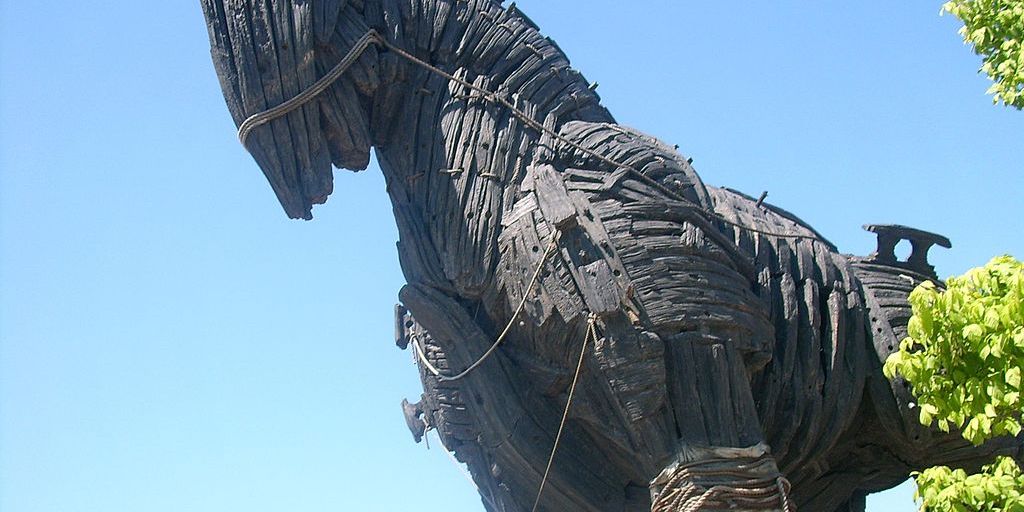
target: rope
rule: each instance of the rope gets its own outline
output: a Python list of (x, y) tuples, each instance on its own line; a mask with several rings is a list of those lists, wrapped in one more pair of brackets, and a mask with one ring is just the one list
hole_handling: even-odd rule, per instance
[[(361, 37), (338, 64), (311, 86), (294, 97), (273, 108), (254, 114), (243, 121), (238, 130), (238, 137), (244, 147), (253, 129), (288, 114), (319, 95), (343, 75), (371, 44), (376, 44), (391, 51), (412, 63), (471, 90), (478, 92), (484, 100), (503, 106), (513, 115), (531, 128), (548, 135), (571, 148), (597, 159), (616, 168), (626, 169), (638, 179), (666, 194), (676, 200), (686, 202), (685, 198), (628, 164), (621, 163), (580, 145), (534, 119), (520, 110), (511, 102), (497, 94), (451, 74), (418, 58), (387, 40), (371, 28)], [(749, 227), (730, 220), (710, 210), (704, 213), (727, 224), (758, 234), (780, 238), (803, 239), (820, 242), (817, 236), (798, 234), (772, 232)]]
[(248, 137), (253, 129), (283, 116), (300, 107), (317, 96), (329, 87), (346, 72), (348, 68), (352, 65), (371, 44), (383, 42), (383, 38), (375, 31), (370, 30), (359, 39), (345, 57), (332, 69), (308, 88), (292, 98), (277, 106), (248, 117), (238, 128), (238, 137), (243, 146), (246, 146)]
[(789, 500), (789, 492), (791, 485), (789, 481), (781, 475), (776, 481), (781, 499), (782, 510), (785, 512), (795, 512), (795, 506), (793, 506)]
[(411, 340), (417, 355), (429, 372), (438, 378), (439, 382), (448, 382), (460, 380), (477, 368), (494, 353), (510, 331), (516, 320), (523, 310), (530, 294), (537, 282), (544, 263), (557, 246), (558, 236), (556, 231), (556, 234), (538, 262), (527, 288), (524, 290), (522, 299), (502, 331), (486, 352), (464, 370), (455, 375), (445, 375), (428, 360), (423, 350), (420, 346), (418, 337), (413, 336)]
[(777, 481), (767, 486), (750, 488), (723, 486), (716, 486), (701, 495), (699, 499), (677, 511), (682, 512), (698, 512), (713, 499), (720, 496), (724, 499), (732, 498), (738, 501), (743, 501), (745, 506), (772, 505), (777, 501), (781, 504), (784, 512), (790, 512), (791, 510), (788, 505), (788, 500), (785, 496), (785, 491), (779, 494), (780, 498), (776, 498), (775, 490), (783, 490), (782, 477), (778, 477)]
[[(736, 464), (736, 459), (713, 459), (696, 462), (676, 467), (670, 479), (666, 482), (652, 505), (651, 512), (698, 512), (709, 505), (719, 508), (739, 508), (759, 510), (774, 510), (779, 506), (783, 512), (795, 512), (795, 508), (789, 500), (790, 482), (775, 471), (775, 475), (758, 478), (750, 478), (750, 473), (771, 462), (765, 455), (747, 464)], [(731, 477), (727, 482), (707, 487), (694, 483), (698, 479), (709, 479), (709, 477)], [(726, 468), (705, 468), (699, 467), (717, 463), (734, 465)]]
[(538, 508), (560, 441), (565, 426), (584, 359), (588, 342), (593, 339), (596, 344), (597, 338), (596, 329), (595, 325), (596, 321), (596, 317), (592, 312), (588, 318), (587, 331), (580, 351), (580, 355), (573, 379), (569, 391), (566, 404), (549, 458), (532, 508), (532, 512), (536, 512)]

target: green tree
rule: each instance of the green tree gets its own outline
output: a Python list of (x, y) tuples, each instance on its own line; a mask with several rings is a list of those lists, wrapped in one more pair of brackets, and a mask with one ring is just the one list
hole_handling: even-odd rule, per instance
[(1018, 109), (1024, 108), (1024, 0), (952, 0), (943, 4), (941, 13), (948, 12), (958, 17), (965, 24), (959, 31), (965, 42), (974, 45), (974, 52), (982, 56), (984, 62), (979, 72), (983, 72), (994, 82), (987, 92), (993, 95), (993, 102), (1012, 106)]
[[(950, 278), (944, 291), (929, 281), (920, 285), (909, 295), (914, 314), (908, 326), (908, 337), (901, 342), (900, 350), (889, 357), (884, 366), (886, 377), (902, 375), (911, 385), (919, 406), (921, 424), (936, 424), (942, 430), (958, 429), (964, 438), (977, 445), (994, 437), (1018, 434), (1022, 428), (1022, 368), (1024, 364), (1024, 264), (1008, 256), (1000, 256), (960, 277)], [(931, 468), (915, 475), (918, 486), (917, 496), (922, 502), (921, 511), (938, 512), (996, 511), (1024, 512), (1024, 476), (1013, 459), (1002, 457), (975, 475), (944, 467)]]
[(1024, 487), (1024, 478), (1018, 465), (1009, 457), (1000, 457), (997, 461), (982, 468), (981, 473), (969, 475), (961, 469), (954, 470), (943, 466), (928, 469), (915, 475), (918, 488), (916, 496), (922, 503), (921, 510), (931, 512), (1001, 511), (1006, 512), (1024, 512), (1024, 497), (1021, 492)]

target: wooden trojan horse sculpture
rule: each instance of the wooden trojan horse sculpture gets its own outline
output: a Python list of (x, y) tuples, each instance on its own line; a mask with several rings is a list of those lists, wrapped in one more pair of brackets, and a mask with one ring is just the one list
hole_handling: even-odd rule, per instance
[[(209, 28), (214, 63), (242, 142), (260, 165), (289, 217), (304, 218), (332, 192), (332, 168), (365, 169), (371, 147), (376, 149), (400, 231), (399, 258), (408, 283), (400, 292), (398, 343), (416, 351), (425, 391), (422, 402), (405, 407), (414, 436), (434, 427), (447, 448), (468, 465), (488, 511), (864, 510), (865, 494), (893, 486), (915, 469), (939, 463), (973, 465), (996, 453), (1020, 450), (1015, 439), (975, 450), (956, 437), (920, 427), (906, 385), (883, 378), (879, 363), (898, 345), (909, 313), (905, 297), (916, 282), (935, 278), (924, 257), (929, 244), (948, 240), (896, 226), (872, 227), (884, 241), (882, 251), (869, 258), (848, 257), (799, 219), (778, 208), (727, 189), (708, 187), (674, 149), (616, 122), (559, 48), (517, 9), (491, 0), (201, 0)], [(913, 241), (917, 250), (909, 262), (896, 262), (889, 243), (902, 237)]]

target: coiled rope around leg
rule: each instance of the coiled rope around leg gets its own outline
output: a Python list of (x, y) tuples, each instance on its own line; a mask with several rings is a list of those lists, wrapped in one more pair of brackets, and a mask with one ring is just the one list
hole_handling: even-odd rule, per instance
[(795, 512), (795, 508), (789, 499), (790, 484), (777, 470), (772, 459), (765, 453), (755, 458), (715, 458), (678, 465), (662, 473), (655, 482), (661, 487), (652, 504), (652, 512), (697, 512), (707, 509), (780, 510), (784, 512)]

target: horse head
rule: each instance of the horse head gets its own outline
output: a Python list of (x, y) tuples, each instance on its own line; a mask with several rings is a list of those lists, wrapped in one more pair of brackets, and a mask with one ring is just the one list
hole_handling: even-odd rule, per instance
[[(202, 5), (208, 23), (213, 60), (229, 110), (237, 125), (252, 116), (295, 97), (315, 83), (320, 75), (335, 64), (337, 49), (345, 47), (350, 33), (346, 28), (362, 21), (341, 16), (352, 8), (347, 1), (277, 2), (251, 2), (228, 0), (203, 0)], [(332, 165), (353, 170), (365, 169), (369, 162), (369, 99), (375, 93), (365, 76), (376, 73), (378, 59), (374, 49), (368, 49), (355, 66), (364, 74), (364, 80), (355, 80), (354, 73), (341, 78), (326, 91), (253, 131), (242, 141), (262, 170), (289, 217), (311, 219), (312, 205), (325, 202), (333, 187)]]
[[(394, 123), (399, 122), (397, 108), (409, 100), (407, 94), (435, 94), (423, 87), (410, 92), (401, 86), (413, 73), (424, 72), (424, 65), (434, 66), (436, 71), (467, 69), (471, 75), (489, 75), (508, 55), (481, 44), (483, 34), (496, 26), (526, 37), (521, 42), (551, 68), (567, 67), (567, 60), (550, 40), (541, 37), (532, 22), (513, 6), (504, 10), (496, 0), (422, 2), (418, 0), (318, 0), (252, 3), (238, 0), (202, 0), (202, 6), (208, 25), (213, 60), (229, 110), (244, 144), (260, 166), (289, 217), (311, 219), (313, 205), (324, 203), (333, 190), (332, 167), (357, 171), (367, 168), (371, 146), (379, 149), (401, 142)], [(581, 89), (575, 94), (597, 98), (592, 92)]]

